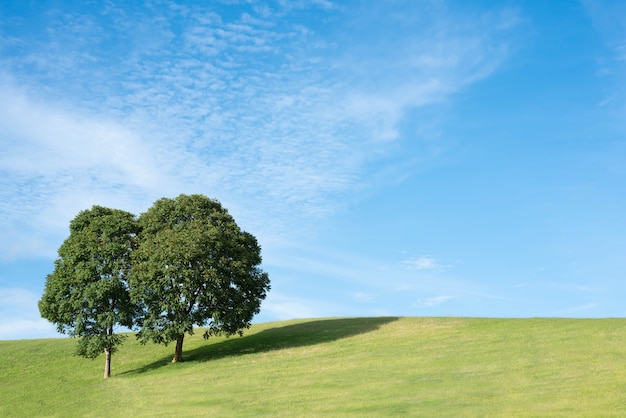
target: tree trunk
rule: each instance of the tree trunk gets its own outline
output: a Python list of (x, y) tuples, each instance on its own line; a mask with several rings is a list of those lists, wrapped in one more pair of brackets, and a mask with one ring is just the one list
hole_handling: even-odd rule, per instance
[(105, 379), (110, 377), (111, 365), (111, 352), (110, 348), (105, 348), (104, 353), (105, 351), (105, 360), (104, 377)]
[[(104, 378), (106, 379), (110, 377), (111, 369), (111, 347), (106, 347), (104, 350), (105, 355), (105, 359)], [(113, 327), (114, 326), (110, 325), (107, 331), (107, 335), (110, 336), (113, 334)]]
[(178, 362), (182, 362), (183, 361), (182, 356), (182, 350), (183, 346), (184, 334), (181, 334), (178, 338), (176, 344), (175, 354), (173, 360), (172, 358), (172, 363)]

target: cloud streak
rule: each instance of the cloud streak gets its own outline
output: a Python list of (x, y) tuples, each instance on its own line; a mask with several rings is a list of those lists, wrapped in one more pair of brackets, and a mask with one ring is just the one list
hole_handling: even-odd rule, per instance
[(422, 255), (424, 256), (412, 257), (402, 261), (401, 263), (406, 269), (413, 270), (424, 271), (428, 271), (436, 273), (441, 273), (449, 270), (462, 261), (456, 260), (453, 262), (445, 262), (436, 257), (431, 256), (427, 255)]
[(52, 324), (41, 318), (37, 309), (37, 305), (38, 297), (32, 292), (27, 290), (16, 288), (2, 288), (0, 291), (0, 304), (3, 308), (3, 317), (0, 323), (0, 340), (9, 339), (17, 339), (49, 337), (59, 337)]
[[(327, 218), (341, 211), (362, 192), (399, 178), (446, 147), (433, 141), (416, 148), (413, 142), (437, 135), (437, 122), (430, 119), (428, 129), (406, 135), (404, 123), (408, 113), (445, 102), (497, 69), (508, 58), (522, 20), (514, 9), (502, 9), (480, 14), (456, 10), (439, 1), (377, 3), (313, 1), (179, 3), (159, 0), (143, 7), (110, 3), (92, 5), (57, 2), (54, 8), (28, 9), (16, 17), (0, 16), (0, 224), (0, 260), (52, 258), (67, 233), (68, 222), (80, 211), (96, 204), (142, 213), (159, 197), (198, 192), (219, 199), (243, 228), (256, 234), (263, 246), (267, 266), (286, 272), (262, 307), (271, 319), (319, 316), (322, 311), (348, 315), (345, 298), (376, 308), (388, 286), (394, 294), (395, 282), (415, 283), (415, 271), (441, 273), (451, 266), (434, 257), (422, 256), (391, 267), (354, 255), (302, 250), (300, 238), (314, 236)], [(322, 296), (299, 297), (290, 286), (290, 278), (304, 269), (353, 288), (330, 296), (333, 302), (322, 302)], [(18, 323), (13, 319), (1, 328), (8, 334)], [(380, 276), (398, 274), (381, 286)], [(393, 157), (393, 169), (384, 163)], [(23, 320), (39, 321), (36, 315)], [(37, 303), (30, 299), (30, 311)]]
[(429, 298), (422, 300), (418, 300), (416, 304), (415, 303), (415, 307), (422, 307), (429, 308), (446, 302), (455, 298), (452, 296), (441, 295), (442, 296), (438, 296)]
[[(78, 211), (95, 203), (119, 205), (128, 210), (143, 210), (158, 196), (198, 191), (219, 198), (252, 229), (281, 234), (340, 210), (345, 195), (364, 187), (366, 167), (394, 150), (388, 143), (398, 138), (398, 124), (407, 109), (441, 101), (465, 86), (488, 75), (507, 57), (506, 44), (483, 30), (490, 25), (461, 23), (453, 12), (435, 7), (425, 13), (400, 15), (401, 7), (385, 11), (392, 21), (384, 24), (346, 14), (345, 10), (323, 0), (308, 8), (294, 3), (258, 4), (233, 17), (228, 6), (214, 7), (168, 3), (148, 11), (107, 5), (102, 11), (104, 20), (80, 11), (48, 11), (46, 33), (30, 34), (23, 27), (22, 52), (6, 49), (1, 59), (5, 72), (1, 110), (4, 185), (0, 189), (6, 223), (41, 224), (46, 217), (54, 234)], [(343, 41), (365, 26), (379, 28), (357, 44)], [(322, 36), (317, 21), (326, 18), (346, 22)], [(284, 23), (284, 15), (313, 18), (310, 23)], [(32, 223), (23, 213), (23, 208), (43, 215)], [(393, 38), (386, 34), (386, 25), (400, 25)], [(500, 17), (481, 17), (485, 24)], [(274, 215), (260, 220), (262, 212)]]

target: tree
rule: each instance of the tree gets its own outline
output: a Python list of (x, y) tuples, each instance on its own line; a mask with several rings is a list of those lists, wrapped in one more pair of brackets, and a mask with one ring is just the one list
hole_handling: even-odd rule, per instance
[(239, 228), (232, 217), (219, 202), (202, 195), (181, 195), (174, 199), (162, 198), (138, 218), (139, 229), (137, 250), (133, 252), (130, 282), (132, 300), (142, 305), (144, 313), (140, 323), (141, 328), (137, 336), (142, 343), (149, 341), (165, 344), (176, 341), (175, 353), (172, 362), (182, 361), (182, 349), (185, 334), (193, 334), (194, 326), (207, 327), (204, 338), (219, 334), (234, 335), (249, 327), (253, 316), (259, 312), (261, 303), (270, 287), (268, 276), (258, 267), (261, 262), (260, 248), (255, 237)]
[(138, 309), (136, 305), (131, 303), (127, 280), (130, 269), (130, 256), (137, 227), (134, 215), (124, 211), (94, 205), (91, 210), (83, 210), (70, 222), (70, 235), (62, 244), (58, 251), (59, 258), (55, 262), (54, 271), (47, 276), (44, 293), (39, 303), (41, 316), (56, 324), (59, 332), (68, 334), (73, 337), (79, 337), (77, 353), (83, 357), (94, 358), (104, 352), (105, 356), (104, 378), (109, 378), (111, 369), (111, 357), (123, 340), (123, 336), (114, 333), (114, 328), (119, 325), (132, 328)]

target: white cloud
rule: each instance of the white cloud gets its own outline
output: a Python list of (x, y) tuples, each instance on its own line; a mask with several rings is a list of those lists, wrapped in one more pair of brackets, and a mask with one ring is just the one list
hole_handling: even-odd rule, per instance
[(319, 302), (281, 294), (276, 292), (270, 292), (266, 300), (263, 301), (261, 314), (258, 316), (262, 321), (265, 316), (268, 321), (296, 319), (314, 318), (319, 316)]
[(415, 307), (425, 307), (427, 308), (435, 306), (446, 302), (454, 298), (453, 296), (449, 296), (441, 295), (442, 296), (438, 296), (429, 298), (422, 300), (418, 300), (416, 304), (415, 303)]
[(401, 263), (405, 268), (418, 270), (427, 271), (438, 273), (444, 272), (449, 270), (461, 262), (460, 260), (448, 261), (443, 261), (435, 257), (427, 255), (422, 255), (424, 256), (412, 257), (402, 261)]
[(15, 308), (15, 311), (12, 313), (17, 313), (21, 311), (21, 308), (32, 305), (38, 301), (37, 296), (32, 292), (25, 289), (17, 288), (2, 288), (0, 292), (0, 305), (5, 306), (10, 306)]
[(53, 325), (43, 319), (35, 319), (31, 320), (16, 318), (0, 319), (0, 340), (16, 340), (25, 339), (61, 337), (61, 335), (57, 333)]
[[(329, 317), (352, 316), (359, 315), (360, 310), (355, 310), (353, 306), (346, 304), (346, 297), (342, 295), (335, 299), (330, 293), (327, 297), (315, 294), (310, 297), (303, 297), (272, 290), (262, 304), (261, 312), (254, 320), (264, 322), (271, 321), (295, 319), (301, 319), (323, 317)], [(372, 312), (381, 312), (383, 311), (373, 308)]]
[[(516, 9), (504, 9), (481, 15), (467, 14), (457, 14), (443, 2), (435, 4), (415, 3), (403, 3), (395, 5), (384, 3), (369, 6), (369, 13), (353, 17), (345, 32), (341, 32), (351, 43), (344, 46), (339, 39), (338, 55), (335, 59), (335, 67), (349, 75), (350, 87), (347, 91), (346, 114), (356, 118), (360, 115), (359, 121), (375, 139), (391, 140), (399, 137), (398, 123), (409, 109), (446, 101), (451, 95), (492, 74), (509, 56), (513, 41), (509, 36), (523, 21)], [(354, 43), (352, 35), (358, 34), (359, 41)]]
[(5, 93), (0, 100), (0, 142), (3, 152), (0, 162), (0, 197), (0, 211), (3, 215), (0, 224), (5, 232), (0, 239), (0, 258), (7, 259), (23, 256), (50, 256), (53, 252), (50, 240), (56, 245), (73, 217), (81, 210), (100, 204), (133, 210), (146, 204), (147, 196), (155, 196), (157, 187), (162, 187), (168, 183), (151, 152), (151, 148), (142, 142), (131, 132), (115, 123), (98, 121), (33, 99), (7, 83), (0, 86)]
[(562, 310), (557, 313), (559, 315), (568, 315), (591, 310), (596, 308), (599, 306), (598, 303), (592, 302), (586, 304), (569, 308)]
[(2, 314), (0, 317), (0, 340), (8, 340), (34, 338), (55, 337), (61, 336), (56, 331), (53, 325), (40, 317), (37, 304), (39, 297), (33, 292), (26, 289), (16, 288), (2, 288), (0, 291), (0, 305), (2, 308)]
[[(141, 213), (157, 198), (185, 193), (201, 193), (220, 199), (243, 227), (259, 237), (269, 266), (316, 275), (363, 291), (348, 296), (348, 289), (328, 303), (322, 296), (295, 298), (276, 287), (264, 302), (260, 317), (270, 320), (353, 314), (340, 298), (370, 302), (400, 281), (415, 283), (413, 274), (395, 264), (381, 281), (382, 264), (357, 254), (284, 250), (300, 238), (315, 235), (323, 218), (342, 210), (351, 200), (351, 194), (399, 178), (437, 152), (426, 152), (396, 161), (395, 170), (380, 176), (380, 160), (403, 153), (401, 120), (412, 110), (444, 101), (494, 71), (509, 54), (509, 42), (501, 27), (515, 28), (515, 15), (462, 18), (436, 3), (375, 3), (367, 13), (352, 13), (350, 7), (320, 0), (307, 9), (304, 1), (284, 6), (240, 3), (237, 12), (197, 3), (146, 10), (107, 5), (90, 15), (67, 10), (49, 15), (42, 31), (30, 31), (28, 20), (15, 38), (24, 37), (21, 46), (0, 55), (0, 230), (0, 256), (2, 260), (43, 256), (52, 258), (67, 233), (69, 222), (79, 211), (97, 204)], [(17, 337), (28, 328), (46, 333), (54, 328), (39, 318), (34, 295), (27, 295), (18, 304), (19, 294), (13, 292), (2, 308), (0, 337)], [(442, 272), (454, 264), (427, 255), (407, 260), (402, 266), (425, 272)], [(314, 19), (290, 19), (289, 13), (318, 13)], [(422, 136), (437, 136), (437, 124), (433, 122)], [(425, 304), (444, 303), (435, 297)]]
[(418, 270), (439, 270), (442, 268), (438, 263), (435, 258), (426, 256), (420, 256), (422, 257), (413, 258), (403, 261), (402, 264), (409, 268), (414, 268)]
[(30, 224), (23, 230), (22, 223), (13, 218), (13, 223), (9, 225), (0, 223), (3, 229), (3, 237), (0, 237), (0, 261), (10, 261), (25, 256), (54, 258), (56, 254), (58, 246), (56, 237), (40, 229), (37, 233), (33, 232), (34, 225)]
[[(398, 124), (408, 109), (440, 101), (467, 85), (489, 74), (507, 55), (500, 36), (486, 31), (489, 25), (454, 25), (459, 18), (446, 10), (426, 7), (418, 13), (404, 13), (392, 4), (358, 17), (323, 0), (306, 12), (333, 15), (345, 23), (323, 34), (313, 25), (293, 24), (284, 16), (304, 6), (293, 3), (275, 12), (257, 5), (233, 16), (218, 7), (206, 8), (200, 5), (164, 8), (146, 15), (139, 11), (108, 5), (102, 16), (79, 16), (70, 10), (50, 17), (47, 38), (28, 38), (32, 49), (0, 60), (5, 72), (0, 103), (0, 142), (5, 151), (0, 166), (5, 184), (0, 182), (0, 211), (7, 224), (25, 224), (24, 237), (38, 229), (58, 237), (76, 213), (97, 203), (140, 212), (161, 196), (198, 192), (220, 199), (249, 229), (264, 235), (289, 234), (343, 208), (348, 194), (367, 185), (368, 165), (395, 150), (388, 145), (401, 134)], [(107, 44), (120, 47), (104, 49), (101, 33), (109, 34)], [(385, 30), (387, 24), (400, 25), (393, 36)], [(386, 13), (398, 22), (377, 22)], [(26, 242), (28, 238), (4, 237), (7, 241)], [(29, 246), (12, 247), (13, 255)], [(365, 38), (352, 33), (364, 29)], [(32, 220), (23, 213), (39, 214)], [(457, 29), (444, 32), (446, 25)]]
[(115, 121), (108, 120), (104, 117), (84, 114), (72, 108), (64, 109), (61, 102), (43, 101), (35, 98), (6, 81), (0, 85), (4, 93), (0, 103), (0, 125), (3, 131), (0, 141), (4, 147), (3, 157), (0, 161), (0, 169), (15, 175), (21, 174), (33, 177), (48, 177), (74, 183), (78, 186), (95, 179), (105, 187), (114, 187), (118, 185), (141, 188), (154, 188), (163, 181), (161, 165), (164, 159), (156, 156), (154, 144), (147, 143), (134, 132)]

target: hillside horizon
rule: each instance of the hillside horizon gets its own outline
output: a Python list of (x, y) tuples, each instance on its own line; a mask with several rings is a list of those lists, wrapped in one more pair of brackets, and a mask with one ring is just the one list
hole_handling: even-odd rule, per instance
[(182, 363), (170, 364), (173, 346), (142, 345), (130, 337), (113, 357), (111, 378), (105, 381), (101, 375), (102, 357), (94, 361), (72, 356), (76, 342), (71, 339), (0, 341), (0, 382), (5, 389), (0, 395), (0, 416), (80, 416), (96, 414), (100, 416), (199, 416), (298, 416), (305, 412), (308, 416), (460, 416), (588, 416), (593, 415), (624, 416), (626, 406), (623, 389), (626, 385), (626, 346), (625, 319), (410, 317), (370, 317), (366, 318), (327, 318), (255, 324), (241, 337), (202, 339), (199, 332), (187, 338)]

